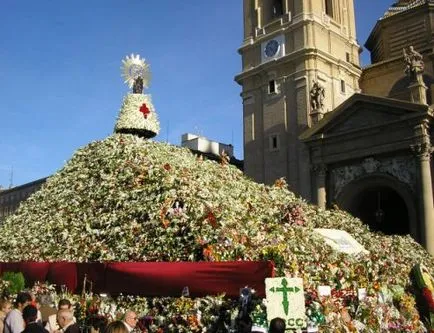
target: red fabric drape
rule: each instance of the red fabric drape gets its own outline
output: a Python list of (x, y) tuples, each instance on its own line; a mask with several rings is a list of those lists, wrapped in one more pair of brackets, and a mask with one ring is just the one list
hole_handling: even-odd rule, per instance
[(176, 297), (180, 296), (184, 287), (188, 287), (190, 296), (195, 297), (224, 293), (230, 297), (238, 297), (240, 288), (247, 286), (255, 289), (259, 296), (265, 297), (264, 283), (265, 277), (273, 277), (274, 267), (273, 262), (249, 261), (236, 261), (232, 262), (142, 262), (88, 263), (60, 262), (47, 263), (41, 262), (0, 263), (1, 272), (9, 271), (22, 272), (30, 285), (35, 281), (48, 281), (58, 286), (65, 285), (71, 292), (81, 292), (85, 274), (89, 285), (92, 280), (93, 292), (104, 292), (112, 294), (126, 294), (148, 296), (171, 296)]
[[(98, 293), (102, 292), (106, 292), (105, 287), (105, 273), (107, 264), (103, 263), (76, 263), (77, 271), (77, 290), (81, 292), (83, 288), (84, 277), (92, 282), (92, 291)], [(90, 282), (86, 288), (90, 288)]]
[(106, 288), (112, 293), (121, 293), (152, 296), (180, 296), (184, 287), (188, 287), (191, 297), (202, 296), (224, 293), (231, 297), (237, 297), (241, 288), (248, 286), (255, 289), (260, 296), (265, 296), (264, 285), (265, 277), (272, 277), (273, 267), (270, 262), (256, 262), (238, 261), (236, 262), (178, 262), (168, 263), (164, 262), (146, 263), (111, 263), (107, 265), (106, 276)]
[(6, 262), (1, 264), (2, 269), (2, 273), (10, 271), (11, 272), (15, 272), (19, 271), (20, 266), (20, 262)]
[(77, 264), (72, 262), (54, 262), (50, 263), (50, 267), (47, 276), (47, 281), (55, 284), (58, 286), (64, 285), (69, 290), (73, 292), (77, 292)]
[(21, 262), (23, 263), (19, 263), (18, 270), (22, 272), (28, 285), (33, 285), (35, 282), (40, 281), (44, 281), (47, 279), (47, 275), (50, 267), (50, 263), (46, 262)]

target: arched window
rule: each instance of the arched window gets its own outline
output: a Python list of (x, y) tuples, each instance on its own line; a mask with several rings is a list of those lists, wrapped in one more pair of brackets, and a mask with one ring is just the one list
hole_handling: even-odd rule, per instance
[(283, 15), (283, 0), (274, 0), (273, 3), (273, 17), (275, 18)]
[(334, 17), (333, 8), (333, 0), (324, 0), (325, 9), (325, 13), (329, 16), (333, 18)]

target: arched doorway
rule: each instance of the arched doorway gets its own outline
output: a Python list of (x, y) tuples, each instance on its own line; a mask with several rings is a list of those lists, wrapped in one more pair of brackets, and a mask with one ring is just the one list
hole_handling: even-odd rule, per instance
[(386, 187), (374, 187), (363, 191), (356, 197), (349, 209), (353, 216), (359, 217), (362, 221), (370, 226), (371, 230), (380, 231), (386, 234), (393, 234), (404, 235), (410, 233), (408, 210), (404, 201), (397, 192), (390, 188)]
[(416, 223), (416, 212), (414, 200), (411, 191), (406, 185), (387, 175), (379, 175), (370, 175), (363, 177), (348, 184), (339, 195), (337, 202), (338, 206), (359, 218), (370, 227), (371, 230), (378, 231), (388, 234), (393, 234), (400, 235), (411, 234), (414, 238), (418, 239), (418, 229)]

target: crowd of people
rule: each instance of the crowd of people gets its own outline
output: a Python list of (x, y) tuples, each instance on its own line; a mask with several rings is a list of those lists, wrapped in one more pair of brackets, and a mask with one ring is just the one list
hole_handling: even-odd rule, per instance
[[(25, 292), (19, 292), (13, 305), (9, 300), (0, 300), (0, 333), (81, 333), (81, 329), (77, 323), (73, 311), (73, 307), (70, 301), (66, 299), (61, 299), (58, 303), (57, 309), (50, 307), (42, 308), (40, 303), (31, 293)], [(137, 329), (138, 317), (134, 311), (126, 311), (122, 320), (113, 321), (106, 326), (101, 333), (132, 333)], [(276, 318), (270, 321), (269, 333), (285, 333), (285, 321), (280, 318)], [(254, 330), (251, 320), (239, 326), (239, 333), (250, 332), (265, 332)]]
[(41, 305), (31, 293), (23, 292), (19, 292), (16, 298), (14, 306), (7, 300), (0, 300), (0, 333), (79, 333), (80, 330), (75, 320), (71, 304), (69, 300), (62, 300), (59, 302), (58, 309), (52, 309), (51, 314), (45, 311), (45, 319), (41, 312)]
[[(57, 309), (44, 309), (42, 314), (40, 304), (31, 293), (23, 292), (19, 292), (13, 305), (9, 300), (0, 300), (0, 333), (81, 333), (80, 328), (75, 319), (71, 302), (67, 299), (63, 299), (59, 301)], [(124, 320), (111, 322), (105, 329), (105, 333), (131, 333), (136, 327), (138, 320), (136, 313), (132, 311), (127, 311), (124, 316)]]

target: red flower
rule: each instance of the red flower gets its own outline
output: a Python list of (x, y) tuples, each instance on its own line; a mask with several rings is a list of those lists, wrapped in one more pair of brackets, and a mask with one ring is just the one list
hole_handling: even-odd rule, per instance
[(213, 249), (210, 245), (206, 245), (203, 249), (202, 251), (204, 256), (205, 260), (209, 261), (213, 261)]
[(209, 211), (206, 218), (210, 225), (215, 228), (217, 225), (217, 220), (215, 216), (212, 211)]
[(430, 311), (434, 311), (434, 303), (433, 294), (431, 290), (425, 287), (425, 288), (422, 289), (422, 293), (423, 297), (425, 300), (428, 306)]
[(146, 103), (143, 103), (141, 107), (140, 108), (140, 112), (143, 113), (145, 120), (147, 117), (149, 113), (150, 115), (150, 111), (147, 106)]

